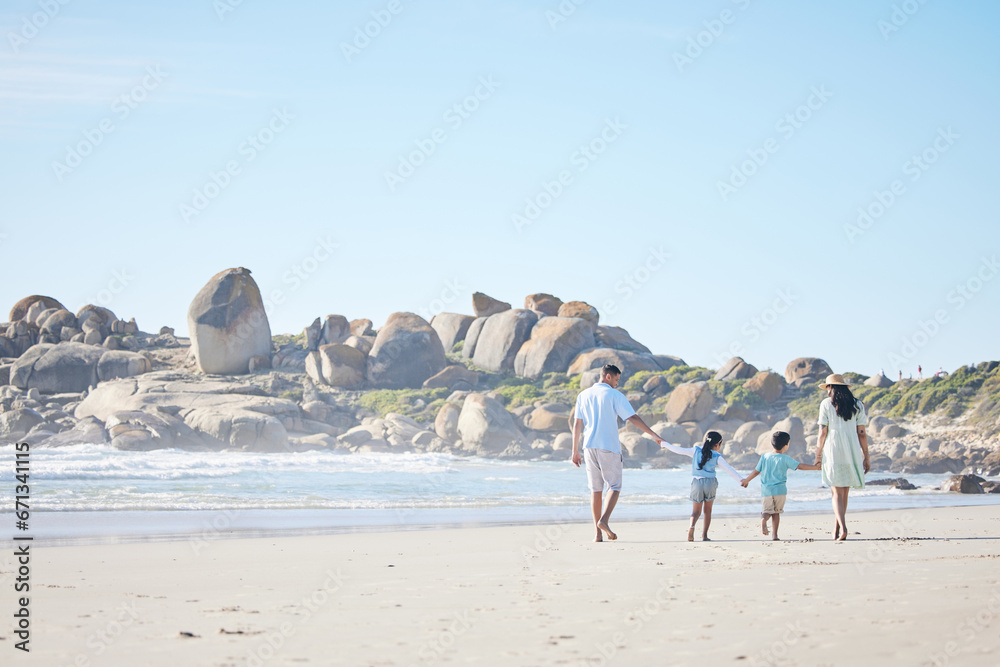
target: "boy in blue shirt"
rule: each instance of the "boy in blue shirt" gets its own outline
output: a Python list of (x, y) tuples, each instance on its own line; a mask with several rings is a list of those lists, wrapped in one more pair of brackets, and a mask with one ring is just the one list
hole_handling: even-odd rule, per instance
[(787, 470), (819, 470), (821, 465), (810, 465), (802, 464), (783, 453), (789, 446), (790, 437), (788, 433), (776, 430), (772, 435), (772, 446), (775, 451), (763, 455), (756, 466), (755, 471), (742, 480), (741, 484), (745, 489), (751, 480), (761, 474), (761, 489), (763, 499), (761, 529), (765, 536), (769, 535), (767, 523), (770, 516), (773, 529), (772, 540), (778, 541), (778, 529), (787, 494)]

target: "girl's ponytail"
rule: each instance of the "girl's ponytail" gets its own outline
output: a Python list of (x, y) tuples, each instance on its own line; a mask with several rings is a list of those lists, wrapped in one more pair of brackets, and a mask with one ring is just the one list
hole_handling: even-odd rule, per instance
[(712, 457), (713, 448), (722, 441), (722, 435), (718, 432), (713, 430), (707, 432), (702, 446), (701, 457), (698, 467), (700, 471), (704, 466)]

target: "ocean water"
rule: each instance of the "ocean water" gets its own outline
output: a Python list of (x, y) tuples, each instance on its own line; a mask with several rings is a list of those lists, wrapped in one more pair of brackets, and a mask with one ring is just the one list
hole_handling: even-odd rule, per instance
[[(567, 461), (531, 462), (458, 457), (448, 454), (352, 454), (333, 452), (273, 453), (159, 451), (126, 453), (101, 444), (32, 450), (30, 474), (32, 529), (37, 537), (60, 538), (167, 536), (198, 533), (217, 538), (240, 532), (259, 533), (290, 531), (300, 533), (445, 525), (588, 521), (589, 512), (585, 473)], [(690, 469), (669, 470), (627, 469), (616, 519), (675, 519), (689, 514)], [(851, 510), (865, 510), (997, 503), (999, 495), (965, 496), (937, 490), (948, 475), (906, 475), (920, 489), (906, 492), (875, 486), (851, 493)], [(819, 472), (790, 472), (787, 513), (829, 512), (831, 492), (821, 486)], [(759, 482), (746, 490), (721, 471), (715, 515), (753, 516), (759, 512)], [(7, 462), (0, 476), (0, 503), (12, 507), (14, 447), (0, 447), (0, 460)], [(874, 473), (869, 479), (890, 476)]]

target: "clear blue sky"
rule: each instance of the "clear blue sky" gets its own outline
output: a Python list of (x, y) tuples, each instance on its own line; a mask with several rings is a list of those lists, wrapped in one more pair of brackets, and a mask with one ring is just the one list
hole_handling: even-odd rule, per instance
[[(984, 261), (1000, 253), (997, 196), (1000, 101), (1000, 7), (990, 2), (908, 4), (913, 15), (893, 17), (893, 2), (785, 3), (747, 2), (584, 2), (564, 21), (552, 22), (559, 2), (280, 2), (247, 0), (223, 13), (224, 0), (155, 3), (74, 0), (43, 17), (40, 3), (18, 0), (4, 3), (0, 49), (0, 169), (3, 308), (31, 292), (52, 295), (72, 308), (97, 299), (151, 332), (166, 324), (185, 332), (187, 304), (211, 275), (232, 265), (249, 267), (264, 293), (281, 292), (270, 316), (273, 332), (298, 332), (316, 316), (335, 313), (382, 322), (393, 311), (430, 312), (458, 292), (447, 310), (469, 312), (476, 289), (519, 305), (526, 294), (542, 291), (595, 304), (606, 323), (623, 326), (656, 351), (717, 367), (735, 343), (754, 365), (781, 369), (795, 356), (823, 356), (837, 371), (907, 373), (998, 358), (1000, 275)], [(345, 55), (343, 46), (389, 5), (399, 10), (365, 47)], [(386, 177), (420, 142), (435, 149), (411, 174), (390, 187)], [(525, 213), (527, 197), (549, 205), (518, 232), (511, 216)], [(867, 228), (856, 227), (859, 206), (879, 212), (878, 190), (887, 207)], [(730, 177), (753, 153), (761, 163), (743, 183)], [(542, 186), (562, 173), (566, 183), (551, 202)], [(66, 170), (68, 148), (90, 153)], [(690, 38), (705, 45), (685, 63)], [(578, 152), (591, 141), (602, 154)]]

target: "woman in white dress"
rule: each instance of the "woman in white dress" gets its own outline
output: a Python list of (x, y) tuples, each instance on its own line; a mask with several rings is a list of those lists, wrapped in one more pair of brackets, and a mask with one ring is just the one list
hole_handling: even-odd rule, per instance
[(843, 377), (838, 374), (830, 374), (822, 386), (829, 396), (820, 405), (818, 422), (821, 428), (815, 463), (821, 465), (823, 482), (832, 489), (832, 503), (836, 521), (834, 540), (842, 541), (847, 539), (846, 515), (849, 490), (853, 488), (864, 489), (864, 475), (871, 470), (866, 429), (868, 422), (864, 404), (854, 397)]

